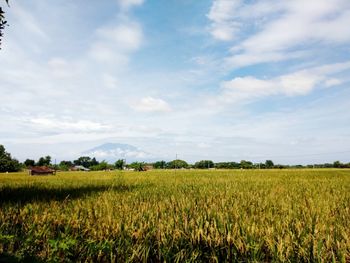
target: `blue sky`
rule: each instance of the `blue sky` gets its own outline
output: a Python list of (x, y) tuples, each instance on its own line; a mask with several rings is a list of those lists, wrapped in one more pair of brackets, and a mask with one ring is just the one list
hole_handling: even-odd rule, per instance
[(11, 1), (11, 8), (5, 8), (10, 26), (6, 28), (0, 59), (0, 120), (0, 141), (17, 159), (34, 158), (48, 154), (59, 160), (76, 158), (84, 151), (97, 145), (108, 142), (133, 144), (150, 154), (147, 158), (174, 159), (176, 152), (180, 158), (191, 162), (208, 158), (217, 161), (239, 161), (245, 158), (256, 162), (271, 159), (280, 163), (306, 163), (329, 162), (336, 160), (350, 162), (350, 88), (350, 2), (346, 0), (273, 1), (269, 0), (252, 1), (226, 0), (169, 0), (51, 1), (28, 0), (24, 1)]

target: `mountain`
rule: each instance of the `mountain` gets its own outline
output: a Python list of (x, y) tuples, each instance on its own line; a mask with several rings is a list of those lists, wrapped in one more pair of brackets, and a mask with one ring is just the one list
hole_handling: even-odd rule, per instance
[(119, 159), (125, 159), (129, 163), (133, 161), (143, 161), (151, 159), (152, 155), (132, 145), (127, 144), (113, 143), (106, 143), (88, 150), (82, 153), (82, 155), (86, 155), (91, 157), (95, 157), (99, 160), (105, 160), (112, 163)]

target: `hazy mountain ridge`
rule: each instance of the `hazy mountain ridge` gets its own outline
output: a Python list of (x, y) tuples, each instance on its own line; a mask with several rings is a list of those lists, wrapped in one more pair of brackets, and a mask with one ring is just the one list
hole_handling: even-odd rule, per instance
[(147, 160), (153, 157), (151, 154), (139, 148), (132, 145), (119, 143), (106, 143), (95, 147), (83, 152), (82, 154), (97, 158), (99, 160), (105, 160), (109, 162), (114, 162), (119, 159), (127, 159), (127, 162), (134, 161)]

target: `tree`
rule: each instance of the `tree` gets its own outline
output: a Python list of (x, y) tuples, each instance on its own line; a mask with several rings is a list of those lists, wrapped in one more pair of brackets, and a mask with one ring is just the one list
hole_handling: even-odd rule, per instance
[(35, 166), (35, 161), (31, 159), (26, 159), (24, 162), (24, 164), (26, 167)]
[(67, 171), (69, 170), (69, 168), (73, 166), (73, 163), (70, 161), (66, 161), (64, 160), (60, 162), (58, 166), (59, 171), (60, 170)]
[(120, 159), (116, 161), (114, 167), (115, 165), (115, 168), (119, 170), (123, 170), (124, 166), (124, 160), (122, 159)]
[(5, 147), (2, 145), (0, 145), (0, 172), (15, 172), (20, 170), (21, 168), (21, 166), (18, 160), (12, 158), (10, 153), (6, 152)]
[(73, 161), (75, 165), (79, 165), (83, 166), (87, 168), (91, 168), (90, 167), (99, 165), (99, 163), (96, 159), (95, 157), (91, 159), (91, 158), (87, 156), (83, 156), (81, 157), (80, 157), (76, 160)]
[(194, 165), (194, 168), (200, 169), (204, 169), (213, 168), (214, 166), (214, 165), (213, 161), (209, 160), (202, 160), (198, 162), (197, 161)]
[(90, 165), (91, 166), (98, 165), (99, 163), (94, 156), (91, 160)]
[(336, 161), (333, 163), (333, 167), (336, 168), (341, 168), (342, 164), (340, 161)]
[(81, 165), (88, 168), (89, 167), (91, 162), (91, 158), (87, 156), (82, 156), (78, 158), (79, 159), (73, 161), (74, 164), (77, 165)]
[(268, 170), (269, 169), (274, 167), (274, 164), (272, 160), (266, 160), (265, 162), (265, 166)]
[(158, 161), (153, 164), (153, 167), (156, 169), (165, 169), (167, 164), (166, 161), (162, 160), (163, 161)]
[(112, 169), (113, 167), (114, 166), (109, 164), (104, 160), (96, 165), (94, 165), (90, 166), (90, 169), (95, 171), (102, 170)]
[(266, 164), (264, 163), (260, 163), (262, 162), (255, 164), (254, 167), (260, 169), (265, 169), (266, 168)]
[(187, 162), (183, 160), (177, 159), (178, 160), (174, 160), (167, 163), (167, 168), (174, 169), (184, 168), (188, 168), (188, 164)]
[[(7, 25), (7, 21), (5, 19), (5, 13), (2, 8), (1, 6), (0, 9), (0, 50), (1, 48), (1, 43), (3, 35), (3, 31), (6, 25)], [(5, 0), (7, 4), (8, 6), (8, 0)]]
[(241, 160), (240, 165), (241, 168), (246, 169), (252, 169), (253, 167), (253, 163), (249, 161), (243, 160)]
[(66, 166), (70, 167), (74, 165), (73, 164), (72, 161), (66, 161), (64, 160), (60, 162), (59, 165), (62, 166)]
[(215, 168), (220, 169), (238, 169), (240, 168), (240, 164), (236, 162), (218, 162), (220, 163), (215, 163)]
[(49, 156), (44, 157), (40, 157), (37, 163), (38, 166), (50, 166), (51, 164), (51, 156), (47, 155)]

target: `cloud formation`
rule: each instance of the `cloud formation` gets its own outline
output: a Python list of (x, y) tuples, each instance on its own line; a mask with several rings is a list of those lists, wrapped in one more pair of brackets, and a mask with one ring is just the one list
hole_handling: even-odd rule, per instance
[(212, 22), (210, 28), (210, 32), (214, 38), (224, 41), (228, 41), (234, 39), (235, 33), (239, 30), (240, 26), (241, 26), (239, 22), (235, 20), (233, 15), (238, 7), (240, 6), (241, 2), (240, 0), (214, 0), (210, 10), (207, 16)]
[(76, 121), (68, 120), (62, 120), (45, 117), (37, 117), (39, 118), (34, 118), (30, 119), (30, 123), (37, 128), (46, 130), (56, 131), (54, 132), (61, 131), (67, 131), (71, 132), (72, 131), (85, 132), (104, 131), (109, 130), (110, 127), (107, 125), (87, 120), (80, 120)]
[[(350, 22), (350, 5), (349, 1), (343, 0), (327, 1), (329, 0), (311, 0), (306, 2), (301, 0), (291, 1), (282, 1), (278, 2), (269, 0), (255, 1), (250, 2), (244, 1), (215, 0), (212, 5), (210, 12), (208, 16), (212, 23), (210, 31), (214, 38), (220, 40), (236, 40), (239, 35), (239, 41), (234, 41), (231, 50), (231, 55), (226, 59), (229, 66), (234, 68), (262, 63), (280, 61), (308, 56), (315, 47), (315, 45), (334, 46), (350, 42), (350, 32), (347, 27)], [(247, 35), (246, 33), (247, 29), (254, 33)], [(301, 52), (307, 50), (308, 52)]]
[(142, 29), (138, 23), (134, 22), (123, 22), (117, 24), (117, 25), (99, 28), (96, 32), (97, 40), (93, 43), (89, 53), (93, 58), (100, 62), (110, 62), (118, 64), (126, 64), (128, 61), (128, 55), (133, 52), (139, 49), (142, 43), (143, 37)]
[(144, 0), (117, 0), (118, 4), (125, 10), (127, 10), (133, 7), (142, 5), (144, 2)]
[(137, 103), (132, 103), (132, 108), (136, 110), (136, 111), (145, 112), (167, 112), (171, 111), (171, 108), (169, 104), (165, 101), (159, 98), (154, 98), (150, 96), (147, 96), (137, 101)]
[(34, 158), (51, 153), (59, 159), (75, 158), (84, 150), (106, 142), (126, 143), (140, 147), (159, 156), (171, 159), (178, 153), (181, 158), (193, 161), (201, 159), (230, 160), (250, 159), (259, 156), (280, 156), (287, 152), (308, 154), (326, 149), (330, 151), (344, 151), (350, 149), (348, 105), (350, 74), (349, 30), (350, 4), (347, 0), (276, 1), (272, 0), (247, 1), (237, 0), (162, 1), (126, 0), (91, 2), (88, 6), (80, 1), (53, 1), (14, 1), (6, 12), (11, 27), (6, 28), (3, 48), (0, 53), (0, 119), (5, 125), (0, 125), (0, 141), (18, 158)]
[(222, 88), (222, 91), (219, 97), (219, 101), (232, 102), (244, 102), (263, 97), (278, 95), (293, 96), (299, 96), (308, 94), (315, 89), (325, 87), (329, 88), (343, 83), (343, 80), (333, 77), (333, 75), (339, 73), (350, 70), (350, 62), (344, 62), (306, 69), (283, 75), (269, 79), (260, 79), (253, 76), (237, 77), (229, 81), (225, 81), (221, 84)]

